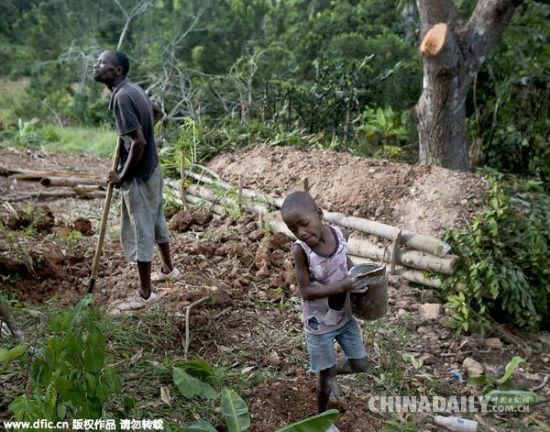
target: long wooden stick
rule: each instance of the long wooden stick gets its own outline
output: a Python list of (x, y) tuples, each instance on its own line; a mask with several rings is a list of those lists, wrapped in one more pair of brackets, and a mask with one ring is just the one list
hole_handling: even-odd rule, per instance
[[(93, 261), (91, 276), (88, 285), (88, 293), (92, 293), (95, 287), (98, 271), (100, 258), (102, 252), (105, 234), (113, 191), (113, 183), (108, 183), (107, 192), (105, 199), (98, 240)], [(120, 147), (118, 141), (114, 154), (112, 166), (112, 171), (116, 171), (118, 168)]]
[(65, 186), (71, 187), (81, 185), (94, 185), (98, 186), (107, 184), (104, 179), (88, 177), (63, 177), (49, 176), (47, 177), (41, 177), (40, 184), (46, 187)]
[(51, 199), (53, 200), (63, 198), (72, 198), (91, 199), (102, 198), (106, 195), (104, 191), (94, 190), (85, 190), (81, 188), (76, 188), (71, 190), (51, 190), (41, 191), (23, 192), (5, 195), (0, 196), (0, 201), (15, 202), (29, 200), (44, 200)]

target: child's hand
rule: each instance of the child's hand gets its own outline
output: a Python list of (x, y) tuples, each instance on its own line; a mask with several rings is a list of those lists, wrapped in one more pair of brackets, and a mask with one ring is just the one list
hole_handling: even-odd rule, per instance
[(368, 289), (367, 281), (364, 279), (354, 278), (353, 286), (351, 290), (351, 292), (356, 293), (365, 293)]
[(356, 283), (358, 279), (353, 277), (347, 277), (347, 278), (343, 280), (343, 285), (345, 292), (348, 292), (353, 290)]

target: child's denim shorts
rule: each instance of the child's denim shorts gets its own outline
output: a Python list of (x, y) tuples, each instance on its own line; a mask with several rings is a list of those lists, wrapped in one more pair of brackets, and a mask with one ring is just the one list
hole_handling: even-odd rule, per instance
[(361, 333), (357, 321), (352, 317), (348, 323), (339, 329), (320, 335), (316, 335), (306, 332), (305, 337), (310, 359), (310, 366), (309, 371), (315, 373), (336, 366), (336, 357), (334, 345), (334, 340), (336, 340), (342, 349), (347, 359), (361, 359), (366, 358), (368, 354), (365, 349)]

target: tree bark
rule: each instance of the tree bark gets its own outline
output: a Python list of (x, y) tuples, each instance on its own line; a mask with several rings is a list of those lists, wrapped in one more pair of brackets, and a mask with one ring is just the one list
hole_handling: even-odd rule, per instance
[(412, 115), (416, 119), (420, 143), (419, 158), (420, 163), (437, 165), (456, 170), (469, 170), (469, 165), (465, 102), (472, 81), (503, 30), (510, 20), (514, 10), (522, 0), (479, 0), (468, 22), (464, 25), (460, 20), (452, 0), (417, 0), (421, 25), (422, 40), (435, 24), (444, 23), (449, 26), (442, 49), (434, 55), (427, 51), (423, 51), (423, 90)]

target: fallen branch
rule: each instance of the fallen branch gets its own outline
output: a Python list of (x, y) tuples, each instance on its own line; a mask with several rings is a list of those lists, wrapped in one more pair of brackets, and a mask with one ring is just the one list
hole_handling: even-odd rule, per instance
[(12, 202), (30, 200), (41, 200), (54, 199), (69, 198), (92, 199), (101, 198), (105, 196), (105, 192), (96, 190), (92, 191), (79, 189), (80, 190), (46, 191), (40, 191), (0, 195), (0, 201), (7, 201)]
[(0, 175), (6, 176), (10, 176), (17, 179), (22, 180), (34, 180), (38, 181), (42, 178), (47, 177), (67, 177), (90, 178), (95, 178), (100, 179), (97, 174), (93, 173), (70, 171), (38, 171), (30, 170), (22, 168), (9, 168), (0, 167)]
[(59, 177), (50, 176), (46, 177), (41, 177), (40, 184), (46, 187), (72, 187), (81, 185), (85, 185), (106, 186), (107, 182), (103, 179), (88, 177)]
[(212, 212), (221, 216), (224, 216), (228, 214), (228, 212), (226, 208), (199, 197), (189, 194), (185, 194), (185, 200), (191, 204), (195, 206), (201, 207), (206, 203), (208, 203), (206, 207)]
[[(375, 244), (365, 239), (350, 238), (348, 242), (348, 250), (350, 254), (373, 259), (383, 262), (390, 262), (394, 258), (396, 263), (422, 270), (427, 270), (448, 275), (452, 274), (457, 267), (459, 258), (456, 256), (439, 257), (415, 250), (397, 250), (395, 256), (385, 247)], [(203, 198), (218, 204), (223, 204), (235, 209), (237, 205), (234, 199), (226, 197), (219, 197), (211, 190), (203, 186), (191, 185), (187, 189), (190, 194)], [(281, 232), (293, 239), (294, 237), (283, 222), (280, 219), (274, 218), (271, 223), (271, 227), (274, 232)], [(247, 211), (256, 213), (267, 214), (268, 212), (265, 206), (252, 202), (248, 202), (244, 207)]]
[(209, 297), (204, 297), (190, 304), (186, 307), (185, 320), (185, 335), (184, 356), (184, 360), (187, 360), (190, 343), (190, 336), (189, 321), (191, 308), (209, 299)]

